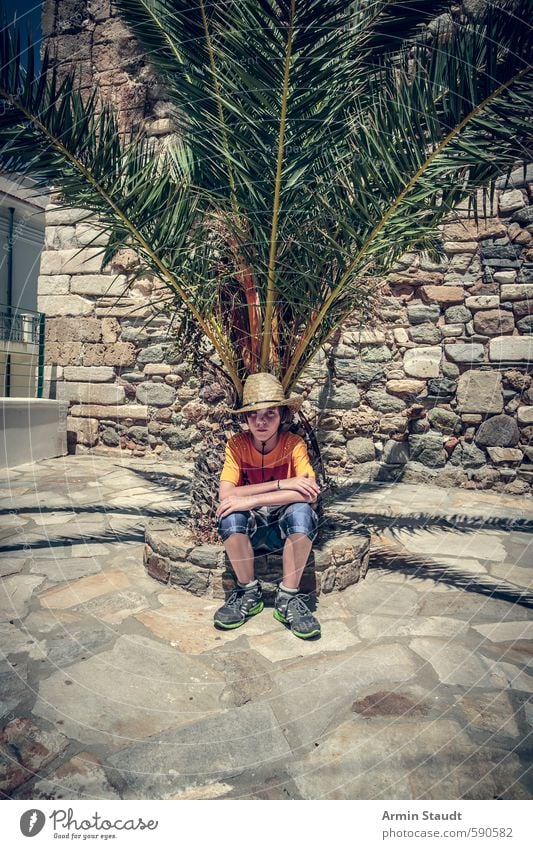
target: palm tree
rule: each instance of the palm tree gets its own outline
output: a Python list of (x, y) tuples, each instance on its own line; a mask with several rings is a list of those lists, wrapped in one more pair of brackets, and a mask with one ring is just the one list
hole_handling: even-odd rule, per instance
[(531, 78), (526, 0), (505, 0), (498, 8), (488, 3), (473, 20), (440, 30), (430, 39), (421, 25), (443, 9), (443, 2), (379, 0), (248, 0), (208, 3), (203, 0), (119, 0), (114, 4), (162, 79), (166, 99), (172, 102), (180, 131), (162, 151), (141, 133), (120, 134), (112, 108), (99, 102), (97, 90), (88, 97), (78, 89), (74, 72), (60, 77), (47, 52), (37, 73), (30, 49), (27, 68), (22, 68), (18, 38), (9, 28), (2, 29), (0, 84), (0, 166), (29, 174), (43, 187), (54, 185), (67, 205), (88, 208), (109, 238), (101, 259), (104, 267), (124, 245), (135, 249), (140, 261), (138, 274), (152, 273), (167, 286), (175, 303), (179, 343), (200, 350), (227, 376), (238, 397), (246, 375), (262, 369), (276, 372), (289, 392), (311, 359), (353, 312), (363, 310), (374, 296), (380, 279), (404, 251), (416, 249), (438, 254), (438, 225), (457, 203), (471, 197), (475, 207), (476, 191), (527, 156)]

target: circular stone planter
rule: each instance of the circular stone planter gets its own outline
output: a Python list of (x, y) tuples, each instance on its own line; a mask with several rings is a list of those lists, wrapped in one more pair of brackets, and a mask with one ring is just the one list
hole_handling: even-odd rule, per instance
[[(214, 544), (195, 544), (189, 531), (181, 525), (164, 520), (156, 520), (147, 524), (145, 531), (144, 565), (149, 575), (162, 583), (179, 587), (200, 596), (223, 599), (235, 588), (235, 577), (222, 545)], [(370, 540), (370, 533), (358, 526), (354, 531), (346, 532), (345, 527), (337, 533), (331, 531), (326, 538), (314, 546), (303, 574), (301, 584), (302, 592), (317, 594), (342, 590), (364, 578), (368, 567)], [(282, 553), (268, 554), (255, 554), (255, 575), (261, 581), (267, 602), (273, 601), (277, 585), (282, 579)]]

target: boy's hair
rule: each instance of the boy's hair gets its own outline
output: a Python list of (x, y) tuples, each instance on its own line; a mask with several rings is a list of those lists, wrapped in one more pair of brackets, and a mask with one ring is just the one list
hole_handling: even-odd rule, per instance
[[(278, 405), (280, 410), (280, 419), (279, 432), (282, 433), (288, 431), (292, 423), (293, 419), (293, 414), (289, 406), (283, 405)], [(238, 415), (242, 423), (246, 423), (249, 413), (242, 413)]]

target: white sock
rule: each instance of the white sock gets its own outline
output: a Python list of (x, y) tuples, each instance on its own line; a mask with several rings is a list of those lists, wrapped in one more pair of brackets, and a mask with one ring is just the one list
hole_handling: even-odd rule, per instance
[(248, 583), (242, 583), (238, 581), (238, 586), (243, 589), (250, 589), (256, 587), (259, 583), (257, 579), (254, 580)]
[(284, 593), (291, 595), (295, 595), (299, 592), (299, 588), (289, 588), (285, 587), (283, 583), (279, 583), (279, 590)]

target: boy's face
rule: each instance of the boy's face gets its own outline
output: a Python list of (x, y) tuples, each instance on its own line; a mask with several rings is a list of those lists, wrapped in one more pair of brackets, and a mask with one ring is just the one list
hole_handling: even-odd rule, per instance
[(260, 441), (264, 442), (271, 438), (278, 430), (281, 420), (281, 414), (279, 406), (275, 406), (246, 414), (247, 424), (253, 436)]

